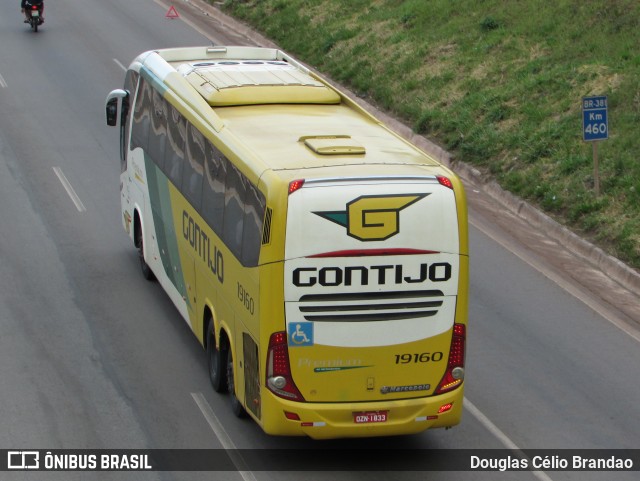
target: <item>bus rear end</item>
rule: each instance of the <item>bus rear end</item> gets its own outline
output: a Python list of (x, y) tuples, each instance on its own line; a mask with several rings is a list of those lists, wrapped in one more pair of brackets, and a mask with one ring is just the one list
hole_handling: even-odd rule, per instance
[(265, 421), (264, 430), (276, 434), (304, 434), (316, 438), (392, 435), (413, 433), (435, 427), (451, 427), (459, 422), (462, 410), (467, 306), (468, 263), (465, 198), (458, 178), (435, 175), (326, 179), (308, 179), (291, 182), (288, 203), (284, 273), (285, 321), (280, 332), (272, 333), (267, 352), (266, 381), (268, 392), (263, 401), (273, 408), (277, 419)]

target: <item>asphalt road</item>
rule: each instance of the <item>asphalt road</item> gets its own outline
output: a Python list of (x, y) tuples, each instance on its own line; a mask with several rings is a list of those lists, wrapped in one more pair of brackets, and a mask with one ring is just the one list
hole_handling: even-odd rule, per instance
[[(449, 431), (435, 431), (405, 438), (319, 442), (266, 436), (252, 421), (233, 417), (226, 398), (211, 392), (203, 350), (159, 286), (141, 278), (135, 250), (120, 225), (118, 133), (105, 125), (104, 100), (108, 91), (122, 86), (125, 66), (141, 51), (165, 47), (249, 42), (187, 4), (176, 2), (180, 19), (165, 19), (168, 5), (149, 0), (60, 0), (46, 2), (46, 24), (35, 34), (22, 22), (18, 7), (5, 7), (0, 20), (0, 449), (306, 448), (311, 449), (381, 448), (640, 449), (640, 356), (638, 326), (611, 321), (625, 319), (611, 303), (584, 303), (590, 296), (574, 278), (555, 275), (550, 262), (519, 243), (521, 238), (483, 210), (483, 193), (470, 185), (471, 219), (471, 291), (465, 410), (463, 424)], [(0, 479), (146, 479), (173, 480), (210, 479), (388, 479), (390, 474), (373, 472), (57, 473), (0, 473)], [(517, 472), (513, 473), (450, 472), (402, 473), (392, 477), (402, 479), (633, 480), (638, 473)]]

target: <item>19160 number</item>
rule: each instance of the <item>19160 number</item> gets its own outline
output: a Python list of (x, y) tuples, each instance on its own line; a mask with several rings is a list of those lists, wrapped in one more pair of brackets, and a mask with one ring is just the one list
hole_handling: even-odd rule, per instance
[(243, 304), (246, 309), (253, 315), (255, 310), (255, 304), (253, 299), (247, 290), (238, 282), (237, 285), (237, 293), (239, 301)]
[(425, 352), (421, 353), (413, 353), (395, 354), (395, 364), (423, 363), (432, 362), (437, 362), (443, 360), (443, 352)]

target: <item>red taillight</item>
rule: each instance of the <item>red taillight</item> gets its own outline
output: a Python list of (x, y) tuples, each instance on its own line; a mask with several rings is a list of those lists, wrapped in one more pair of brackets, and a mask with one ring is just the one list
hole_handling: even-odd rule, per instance
[(288, 350), (286, 342), (286, 334), (283, 332), (272, 335), (270, 343), (271, 362), (270, 366), (272, 369), (274, 375), (290, 376), (290, 368), (288, 356)]
[(298, 190), (302, 187), (304, 183), (304, 179), (300, 179), (289, 182), (289, 186), (288, 193), (291, 194)]
[(449, 355), (447, 369), (439, 385), (434, 394), (441, 394), (454, 389), (463, 383), (464, 375), (464, 360), (465, 356), (466, 326), (463, 324), (454, 324), (450, 350)]
[(442, 176), (436, 176), (437, 179), (440, 184), (448, 188), (453, 189), (453, 185), (450, 179), (446, 177)]
[(266, 382), (269, 390), (278, 396), (290, 400), (302, 402), (305, 401), (292, 379), (288, 353), (287, 340), (287, 335), (285, 331), (272, 334), (269, 343), (267, 358)]
[(453, 334), (451, 348), (449, 355), (449, 368), (458, 367), (464, 367), (465, 344), (466, 332), (465, 324), (454, 324)]

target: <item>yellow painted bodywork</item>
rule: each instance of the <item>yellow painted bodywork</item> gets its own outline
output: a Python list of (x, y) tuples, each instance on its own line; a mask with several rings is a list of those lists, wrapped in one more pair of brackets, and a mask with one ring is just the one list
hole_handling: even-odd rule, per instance
[[(259, 402), (262, 416), (251, 415), (267, 433), (282, 435), (306, 435), (316, 438), (376, 436), (414, 433), (429, 428), (455, 426), (461, 419), (464, 384), (449, 393), (433, 396), (433, 392), (444, 371), (451, 340), (451, 330), (428, 339), (391, 347), (351, 348), (315, 345), (310, 352), (291, 348), (288, 355), (298, 371), (296, 382), (307, 402), (294, 402), (277, 397), (266, 388), (266, 351), (271, 333), (285, 330), (284, 284), (285, 234), (289, 197), (286, 190), (292, 180), (343, 177), (359, 178), (392, 175), (445, 176), (451, 180), (455, 196), (459, 243), (454, 249), (459, 256), (458, 284), (454, 322), (466, 325), (468, 305), (468, 237), (466, 200), (462, 184), (456, 175), (419, 149), (392, 132), (322, 80), (317, 81), (318, 102), (247, 105), (233, 96), (242, 96), (242, 88), (215, 91), (218, 103), (193, 88), (194, 80), (171, 71), (164, 76), (166, 88), (165, 97), (259, 188), (273, 212), (270, 243), (261, 247), (259, 267), (243, 267), (174, 185), (167, 180), (172, 216), (185, 291), (183, 298), (187, 308), (189, 326), (203, 345), (206, 313), (211, 312), (219, 341), (223, 331), (229, 340), (235, 364), (236, 396), (243, 402)], [(380, 386), (414, 384), (424, 366), (416, 363), (400, 372), (393, 362), (397, 353), (420, 353), (443, 352), (444, 359), (429, 376), (429, 390), (387, 394), (381, 401)], [(243, 334), (248, 334), (259, 347), (259, 378), (251, 381), (260, 383), (260, 399), (245, 400)], [(359, 149), (355, 152), (336, 151), (333, 156), (309, 147), (305, 137), (347, 136)], [(354, 425), (354, 411), (388, 411), (388, 422)], [(245, 87), (248, 96), (278, 98), (277, 87)], [(196, 53), (182, 55), (177, 48), (165, 55), (173, 68)], [(192, 220), (210, 241), (205, 248), (201, 237), (197, 244), (187, 227)], [(223, 259), (224, 277), (212, 272), (211, 258), (217, 259), (218, 253)], [(285, 418), (283, 411), (298, 414), (299, 422)], [(440, 415), (437, 410), (451, 402), (451, 409)], [(246, 295), (253, 299), (252, 309), (247, 308)], [(292, 98), (303, 95), (292, 88)], [(367, 208), (364, 201), (353, 210)]]

